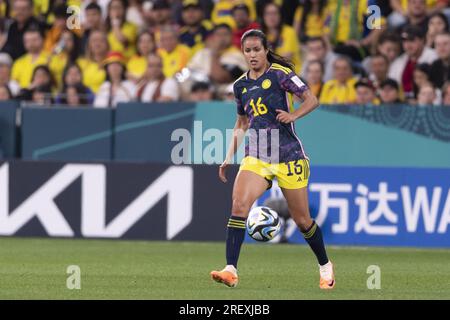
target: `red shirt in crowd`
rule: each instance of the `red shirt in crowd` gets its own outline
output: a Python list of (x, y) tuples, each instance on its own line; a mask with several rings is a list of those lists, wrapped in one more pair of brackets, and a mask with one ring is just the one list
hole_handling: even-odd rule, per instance
[(240, 49), (241, 49), (241, 43), (240, 43), (242, 35), (247, 31), (251, 29), (260, 29), (260, 25), (256, 22), (251, 22), (248, 26), (242, 29), (236, 29), (233, 33), (233, 45)]

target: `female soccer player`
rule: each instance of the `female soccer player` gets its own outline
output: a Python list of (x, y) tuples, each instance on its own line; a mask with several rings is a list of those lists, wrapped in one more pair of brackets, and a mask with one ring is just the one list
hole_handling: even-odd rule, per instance
[[(253, 29), (246, 32), (241, 38), (241, 46), (250, 70), (234, 82), (234, 94), (236, 99), (238, 116), (234, 129), (234, 137), (231, 143), (225, 160), (219, 170), (219, 178), (226, 183), (226, 170), (243, 138), (245, 133), (249, 129), (249, 142), (246, 146), (246, 153), (234, 184), (232, 209), (227, 228), (226, 253), (227, 266), (221, 271), (211, 271), (212, 279), (233, 288), (238, 284), (237, 265), (240, 250), (245, 234), (245, 222), (252, 205), (272, 184), (272, 180), (275, 176), (287, 202), (290, 213), (318, 260), (320, 273), (320, 289), (331, 289), (335, 286), (333, 267), (327, 256), (320, 227), (310, 218), (307, 189), (309, 174), (309, 160), (305, 153), (301, 142), (295, 133), (294, 121), (303, 117), (318, 107), (318, 101), (308, 88), (293, 71), (293, 65), (267, 48), (267, 38), (262, 31)], [(300, 109), (294, 110), (293, 106), (292, 93), (304, 101)]]

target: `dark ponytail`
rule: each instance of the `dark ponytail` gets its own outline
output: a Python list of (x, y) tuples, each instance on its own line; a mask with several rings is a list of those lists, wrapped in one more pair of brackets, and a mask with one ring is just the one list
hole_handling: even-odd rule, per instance
[(264, 49), (268, 50), (267, 57), (268, 61), (271, 63), (276, 63), (288, 68), (292, 70), (296, 69), (295, 68), (293, 63), (285, 58), (277, 54), (270, 48), (268, 48), (268, 43), (266, 35), (260, 30), (256, 29), (251, 29), (244, 33), (241, 39), (241, 46), (243, 49), (243, 45), (246, 39), (250, 37), (255, 37), (261, 40), (262, 46), (263, 44)]

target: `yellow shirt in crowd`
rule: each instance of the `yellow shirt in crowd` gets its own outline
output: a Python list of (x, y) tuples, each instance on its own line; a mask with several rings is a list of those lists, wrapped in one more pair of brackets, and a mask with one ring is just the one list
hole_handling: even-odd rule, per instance
[[(295, 72), (299, 73), (301, 69), (300, 46), (296, 33), (293, 27), (288, 25), (284, 25), (281, 32), (279, 44), (275, 49), (275, 53), (287, 58), (292, 61), (295, 66)], [(268, 37), (269, 42), (273, 42), (274, 39), (270, 39), (270, 36)]]
[[(433, 9), (436, 4), (437, 0), (426, 0), (427, 9)], [(401, 0), (401, 4), (402, 8), (406, 11), (408, 8), (408, 1), (410, 0)]]
[(113, 51), (119, 52), (123, 54), (127, 60), (132, 57), (135, 53), (135, 45), (138, 31), (137, 27), (133, 24), (126, 21), (121, 27), (121, 31), (126, 38), (128, 42), (128, 46), (126, 47), (118, 40), (111, 30), (108, 34), (108, 42), (110, 46), (110, 50)]
[(0, 17), (5, 17), (6, 15), (7, 7), (5, 2), (1, 2), (0, 5)]
[(106, 73), (104, 67), (100, 64), (91, 60), (83, 59), (78, 61), (77, 61), (83, 73), (83, 84), (91, 89), (95, 93), (97, 93), (100, 87), (106, 79)]
[[(311, 12), (311, 13), (307, 15), (306, 20), (305, 26), (305, 30), (302, 30), (306, 36), (311, 37), (321, 37), (329, 33), (329, 24), (327, 24), (327, 19), (330, 19), (330, 15), (329, 6), (326, 6), (323, 10), (322, 14), (320, 15)], [(300, 25), (303, 13), (303, 7), (299, 6), (295, 13), (294, 20), (294, 24), (298, 24)]]
[(351, 78), (344, 84), (339, 83), (337, 80), (333, 79), (326, 82), (323, 87), (320, 98), (320, 104), (336, 104), (355, 103), (356, 99), (356, 92), (355, 85), (358, 79), (354, 78)]
[[(350, 24), (351, 16), (351, 10), (350, 1), (343, 1), (340, 12), (339, 19), (337, 38), (337, 42), (345, 42), (349, 40), (351, 23)], [(358, 22), (358, 26), (362, 34), (363, 28), (363, 20), (367, 10), (367, 4), (368, 0), (362, 0), (358, 2), (358, 8), (357, 12)], [(329, 2), (329, 9), (331, 13), (331, 18), (333, 19), (337, 10), (337, 0)]]
[(136, 54), (128, 61), (127, 66), (127, 70), (133, 77), (140, 78), (144, 75), (147, 69), (147, 57), (143, 56), (140, 56)]
[(49, 61), (50, 57), (46, 52), (42, 51), (38, 57), (33, 60), (31, 54), (26, 54), (17, 59), (14, 63), (12, 68), (11, 77), (14, 80), (18, 82), (21, 88), (27, 88), (31, 83), (33, 73), (35, 68), (40, 65), (47, 65)]
[[(55, 80), (58, 87), (59, 88), (62, 86), (63, 80), (62, 78), (64, 70), (68, 62), (68, 55), (64, 52), (61, 53), (56, 55), (52, 56), (50, 61), (48, 65), (51, 72)], [(79, 66), (84, 65), (86, 64), (85, 60), (87, 59), (83, 58), (78, 58), (76, 62)]]
[(172, 77), (183, 68), (187, 65), (191, 57), (191, 52), (190, 48), (182, 44), (178, 44), (174, 50), (170, 53), (163, 49), (158, 49), (158, 53), (161, 57), (163, 61), (163, 72), (166, 77)]
[(211, 14), (211, 19), (213, 24), (217, 25), (223, 23), (227, 24), (233, 29), (237, 28), (235, 22), (232, 16), (232, 8), (236, 5), (242, 3), (246, 4), (249, 9), (250, 13), (250, 18), (252, 21), (256, 21), (257, 17), (255, 1), (251, 0), (220, 0), (216, 2), (216, 3)]

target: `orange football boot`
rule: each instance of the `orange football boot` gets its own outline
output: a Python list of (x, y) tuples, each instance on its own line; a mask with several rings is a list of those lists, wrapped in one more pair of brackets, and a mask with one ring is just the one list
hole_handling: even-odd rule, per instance
[(226, 268), (221, 271), (212, 271), (210, 274), (212, 279), (218, 283), (222, 283), (229, 287), (236, 287), (238, 283), (238, 277), (236, 272), (232, 272)]
[(320, 282), (319, 286), (321, 289), (328, 290), (333, 289), (335, 285), (335, 278), (333, 269), (333, 265), (330, 260), (328, 263), (322, 266), (319, 266), (320, 272)]

